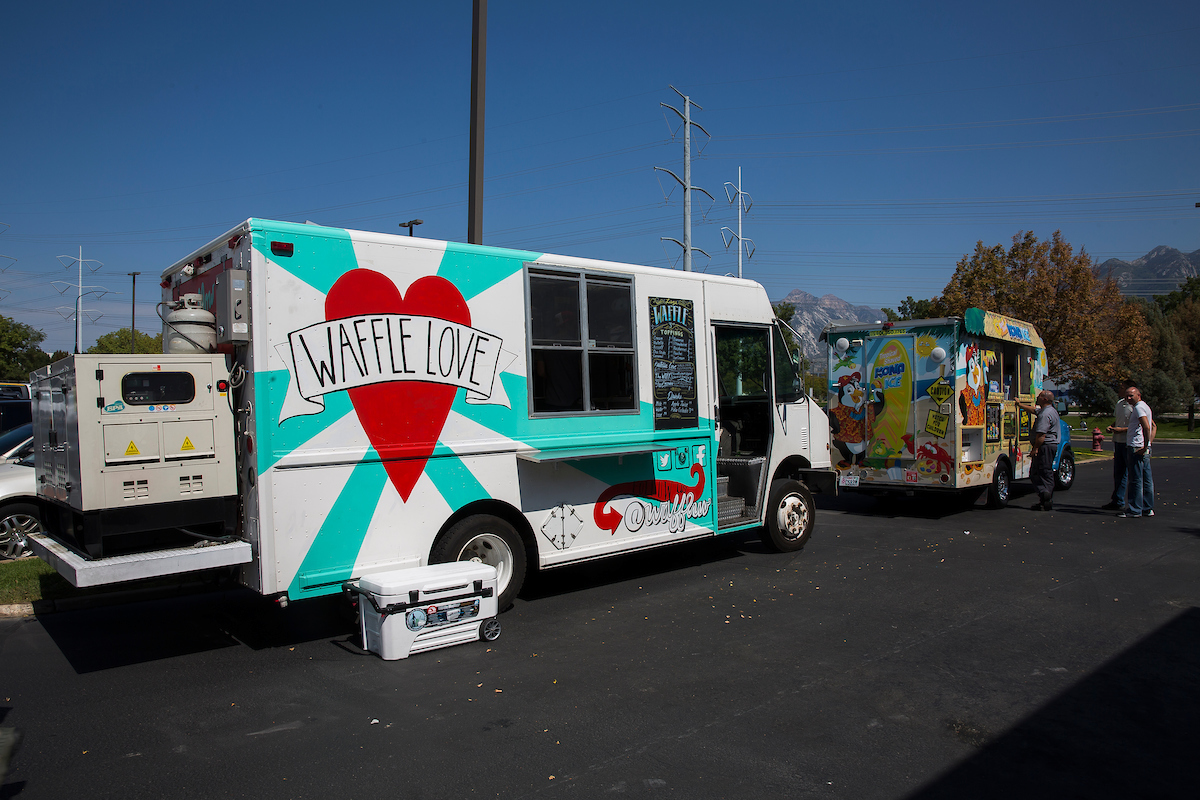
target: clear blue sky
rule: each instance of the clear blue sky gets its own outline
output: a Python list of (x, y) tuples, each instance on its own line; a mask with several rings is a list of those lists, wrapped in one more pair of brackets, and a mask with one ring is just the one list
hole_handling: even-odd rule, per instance
[[(737, 224), (721, 187), (741, 172), (754, 206), (743, 225), (758, 249), (744, 269), (777, 299), (796, 288), (877, 307), (938, 293), (974, 242), (1007, 243), (1019, 229), (1047, 237), (1056, 229), (1097, 258), (1136, 258), (1160, 243), (1191, 252), (1200, 244), (1200, 3), (1018, 2), (985, 4), (616, 2), (591, 4), (492, 0), (489, 8), (484, 243), (662, 266), (678, 263), (678, 249), (659, 237), (683, 238), (681, 193), (666, 201), (653, 165), (682, 172), (682, 142), (658, 103), (680, 104), (671, 83), (704, 107), (694, 117), (712, 136), (693, 166), (693, 182), (719, 198), (714, 207), (697, 194), (694, 230), (698, 269), (734, 272), (737, 255), (721, 246), (720, 226)], [(0, 33), (3, 117), (0, 133), (0, 253), (18, 260), (0, 259), (0, 311), (47, 332), (46, 350), (73, 347), (73, 326), (55, 308), (73, 306), (49, 282), (74, 279), (55, 256), (82, 252), (105, 266), (85, 281), (124, 293), (84, 304), (104, 316), (85, 325), (85, 343), (129, 323), (129, 271), (139, 270), (138, 326), (157, 332), (153, 291), (160, 270), (251, 215), (396, 233), (400, 221), (422, 217), (419, 235), (466, 240), (471, 3), (193, 3), (89, 4), (49, 1), (6, 7)]]

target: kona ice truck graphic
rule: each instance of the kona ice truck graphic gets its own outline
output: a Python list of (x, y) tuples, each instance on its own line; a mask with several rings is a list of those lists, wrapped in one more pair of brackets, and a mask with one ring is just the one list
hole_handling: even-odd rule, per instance
[(814, 518), (812, 491), (836, 491), (825, 414), (801, 390), (796, 369), (762, 286), (748, 281), (544, 254), (251, 219), (162, 272), (163, 301), (169, 308), (162, 356), (73, 356), (35, 373), (37, 470), (47, 532), (34, 540), (35, 550), (78, 586), (218, 567), (234, 567), (245, 586), (290, 600), (339, 592), (344, 583), (375, 572), (458, 560), (479, 560), (497, 568), (502, 608), (518, 592), (529, 568), (546, 568), (760, 526), (765, 543), (778, 550), (798, 550), (811, 534)]
[[(1046, 357), (1042, 340), (1033, 325), (973, 307), (960, 318), (827, 326), (820, 338), (828, 342), (829, 410), (834, 462), (841, 486), (869, 491), (962, 490), (977, 494), (986, 488), (990, 505), (998, 508), (1008, 503), (1011, 481), (1029, 476), (1031, 415), (1016, 406), (1017, 399), (1032, 405), (1046, 378)], [(1074, 478), (1074, 462), (1068, 427), (1063, 423), (1054, 464), (1060, 488), (1069, 488)]]

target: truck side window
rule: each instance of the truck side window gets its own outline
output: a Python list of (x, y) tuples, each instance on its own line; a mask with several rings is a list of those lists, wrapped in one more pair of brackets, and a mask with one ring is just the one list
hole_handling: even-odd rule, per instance
[(529, 277), (529, 314), (532, 409), (533, 413), (576, 413), (637, 410), (632, 294), (632, 281), (609, 276), (531, 270)]
[(1025, 346), (1020, 346), (1017, 350), (1017, 365), (1019, 372), (1019, 377), (1020, 393), (1023, 395), (1032, 395), (1032, 367), (1034, 352), (1032, 348)]

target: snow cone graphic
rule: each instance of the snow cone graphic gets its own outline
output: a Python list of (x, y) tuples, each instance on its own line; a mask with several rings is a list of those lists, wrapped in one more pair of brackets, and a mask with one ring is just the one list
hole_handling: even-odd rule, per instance
[(913, 391), (911, 362), (905, 342), (901, 340), (891, 340), (884, 345), (877, 356), (870, 372), (872, 391), (880, 394), (883, 402), (882, 410), (875, 416), (870, 433), (872, 439), (871, 456), (902, 457), (910, 447), (906, 439), (911, 418), (911, 408)]

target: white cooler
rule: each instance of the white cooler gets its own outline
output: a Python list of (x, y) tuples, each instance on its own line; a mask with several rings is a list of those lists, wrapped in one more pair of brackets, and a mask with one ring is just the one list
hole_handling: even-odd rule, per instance
[(359, 617), (364, 648), (387, 660), (404, 659), (411, 654), (483, 639), (491, 641), (499, 637), (497, 575), (494, 567), (476, 562), (464, 561), (398, 570), (367, 575), (348, 585), (347, 589), (359, 595)]

